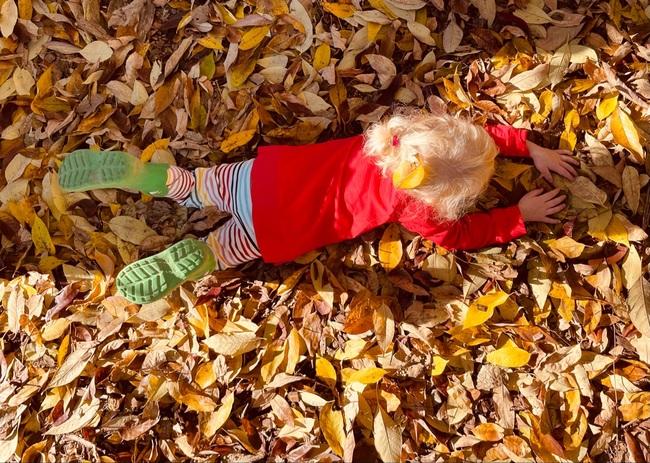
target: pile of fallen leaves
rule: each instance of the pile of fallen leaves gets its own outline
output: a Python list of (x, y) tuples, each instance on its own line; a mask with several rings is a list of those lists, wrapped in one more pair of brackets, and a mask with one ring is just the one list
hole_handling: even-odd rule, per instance
[[(646, 230), (650, 217), (646, 148), (650, 135), (650, 11), (648, 0), (513, 0), (349, 0), (239, 0), (199, 2), (184, 0), (0, 0), (0, 277), (0, 399), (0, 461), (376, 461), (648, 461), (650, 457), (650, 289)], [(236, 271), (218, 272), (154, 304), (137, 306), (115, 295), (114, 276), (126, 264), (161, 249), (185, 235), (203, 236), (223, 218), (217, 210), (186, 210), (169, 201), (117, 190), (63, 194), (55, 174), (64, 154), (78, 148), (125, 150), (145, 160), (195, 167), (250, 158), (260, 143), (302, 144), (355, 134), (390, 111), (395, 104), (446, 109), (542, 131), (548, 145), (574, 149), (582, 164), (576, 182), (556, 182), (570, 194), (562, 225), (532, 227), (529, 236), (504, 246), (453, 254), (392, 225), (277, 268), (256, 261)], [(545, 184), (529, 164), (502, 160), (481, 208), (514, 203), (525, 191)]]

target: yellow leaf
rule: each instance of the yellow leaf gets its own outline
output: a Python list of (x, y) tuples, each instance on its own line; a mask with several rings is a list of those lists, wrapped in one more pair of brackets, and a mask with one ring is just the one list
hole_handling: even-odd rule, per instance
[[(213, 78), (216, 70), (216, 64), (214, 58), (215, 53), (210, 53), (204, 57), (200, 62), (200, 74), (210, 80)], [(198, 91), (195, 93), (199, 93)]]
[(201, 103), (200, 90), (197, 89), (193, 94), (190, 100), (190, 122), (189, 127), (194, 130), (197, 130), (203, 127), (207, 121), (207, 112)]
[(262, 365), (259, 371), (259, 376), (263, 383), (267, 384), (276, 373), (286, 357), (286, 350), (287, 346), (285, 342), (282, 345), (278, 346), (276, 342), (267, 347), (262, 359)]
[(596, 115), (599, 120), (603, 120), (610, 116), (616, 108), (618, 103), (618, 93), (614, 93), (604, 98), (602, 98), (596, 110)]
[(490, 308), (495, 308), (505, 303), (508, 299), (509, 295), (503, 291), (497, 289), (496, 291), (486, 294), (478, 298), (475, 302), (476, 304)]
[(146, 147), (141, 154), (140, 159), (144, 162), (149, 162), (154, 154), (156, 150), (162, 150), (166, 149), (169, 145), (170, 139), (168, 138), (164, 138), (155, 141)]
[[(508, 294), (498, 289), (497, 291), (484, 295), (480, 297), (470, 305), (463, 323), (463, 328), (468, 328), (481, 325), (492, 317), (494, 312), (494, 309), (508, 300)], [(485, 310), (480, 308), (485, 306)]]
[(542, 92), (539, 98), (540, 106), (540, 112), (532, 115), (531, 120), (533, 123), (538, 124), (542, 122), (547, 118), (550, 113), (552, 109), (552, 105), (553, 101), (554, 93), (553, 91), (547, 89)]
[(345, 429), (342, 411), (332, 409), (332, 403), (328, 402), (321, 410), (319, 417), (319, 423), (323, 436), (334, 452), (341, 457), (343, 456), (343, 448), (345, 444), (346, 437), (344, 429)]
[(382, 266), (389, 271), (398, 266), (402, 258), (403, 253), (402, 248), (402, 243), (400, 237), (399, 225), (393, 223), (388, 226), (384, 232), (379, 245), (379, 259)]
[(261, 9), (261, 12), (268, 12), (275, 16), (279, 16), (285, 14), (289, 14), (289, 10), (285, 0), (267, 0), (269, 1), (259, 3), (257, 7)]
[(220, 12), (222, 16), (223, 20), (227, 25), (231, 25), (235, 23), (237, 19), (226, 7), (220, 4), (216, 4), (217, 8)]
[(642, 162), (645, 158), (636, 126), (628, 114), (623, 111), (619, 108), (616, 108), (610, 118), (611, 130), (616, 142), (630, 151), (638, 162)]
[(431, 373), (432, 376), (437, 376), (441, 375), (444, 371), (449, 361), (440, 356), (436, 355), (433, 358), (433, 365)]
[(492, 317), (494, 312), (494, 307), (488, 307), (484, 310), (479, 307), (478, 305), (473, 303), (468, 309), (466, 316), (463, 322), (463, 328), (467, 329), (473, 327), (478, 326), (484, 323)]
[(334, 307), (334, 291), (332, 285), (328, 283), (324, 285), (323, 281), (324, 277), (327, 273), (325, 266), (319, 261), (315, 259), (310, 266), (310, 275), (314, 288), (322, 300), (330, 307)]
[(327, 2), (323, 2), (323, 9), (328, 12), (342, 19), (344, 19), (353, 16), (357, 10), (353, 5), (349, 4), (333, 3)]
[(55, 268), (64, 263), (64, 261), (53, 256), (45, 256), (40, 259), (38, 267), (42, 273), (49, 273)]
[(257, 129), (257, 127), (260, 119), (259, 112), (255, 107), (250, 113), (248, 117), (248, 119), (245, 125), (246, 130), (247, 129)]
[(471, 106), (468, 96), (464, 91), (456, 74), (453, 82), (448, 79), (443, 78), (443, 83), (447, 96), (450, 100), (452, 102), (462, 108), (466, 108)]
[(560, 146), (559, 144), (560, 149), (564, 149), (568, 150), (573, 151), (577, 142), (577, 137), (575, 133), (571, 129), (567, 129), (562, 132), (560, 139)]
[(356, 371), (355, 371), (346, 378), (346, 383), (351, 383), (356, 382), (364, 384), (374, 384), (381, 380), (386, 373), (385, 369), (374, 367), (369, 367)]
[(198, 40), (198, 44), (206, 48), (214, 50), (224, 50), (222, 43), (223, 37), (218, 37), (214, 35), (210, 34)]
[(564, 120), (565, 128), (566, 129), (571, 129), (575, 128), (579, 125), (580, 121), (580, 117), (578, 113), (575, 109), (571, 109), (565, 116)]
[(293, 273), (282, 282), (278, 287), (276, 291), (278, 295), (282, 295), (289, 292), (296, 286), (303, 276), (308, 267), (304, 266)]
[(608, 239), (615, 242), (622, 244), (628, 247), (630, 246), (627, 228), (626, 229), (625, 225), (617, 215), (614, 215), (609, 223), (606, 228), (605, 233)]
[(316, 371), (316, 376), (325, 382), (328, 386), (332, 387), (332, 388), (336, 386), (337, 377), (335, 368), (333, 366), (328, 360), (322, 357), (318, 356), (316, 359), (316, 363), (315, 367)]
[(229, 392), (223, 399), (220, 407), (216, 411), (211, 413), (206, 421), (201, 423), (201, 433), (207, 438), (211, 438), (216, 432), (220, 428), (225, 424), (231, 414), (234, 401), (234, 392)]
[(419, 156), (416, 163), (402, 162), (394, 172), (392, 178), (393, 184), (396, 188), (403, 189), (412, 189), (418, 187), (424, 180), (426, 173), (424, 166)]
[(382, 24), (371, 22), (369, 22), (367, 26), (368, 30), (368, 42), (372, 42), (375, 41), (382, 27)]
[(578, 242), (567, 236), (561, 238), (556, 240), (550, 240), (545, 242), (553, 249), (557, 251), (569, 258), (576, 258), (580, 256), (584, 250), (585, 246), (584, 244)]
[(116, 109), (110, 105), (106, 104), (101, 106), (99, 111), (91, 117), (86, 118), (85, 117), (77, 127), (77, 132), (83, 133), (85, 132), (89, 132), (96, 128), (101, 127), (110, 117), (114, 113)]
[(210, 362), (201, 365), (198, 369), (194, 378), (197, 385), (203, 389), (207, 388), (215, 382), (217, 378), (217, 376), (214, 370), (213, 364)]
[(397, 18), (393, 12), (387, 6), (384, 0), (369, 0), (370, 5), (374, 8), (380, 11), (386, 15), (390, 20), (393, 20)]
[(254, 48), (258, 46), (264, 38), (270, 31), (270, 26), (258, 26), (250, 29), (245, 33), (243, 35), (239, 45), (239, 50), (249, 50)]
[(9, 212), (14, 218), (24, 224), (31, 224), (33, 221), (36, 214), (33, 211), (26, 198), (23, 198), (17, 201), (8, 201), (7, 206)]
[(44, 111), (54, 113), (58, 112), (65, 113), (71, 111), (71, 108), (67, 101), (63, 100), (63, 99), (51, 96), (52, 97), (39, 98), (35, 98), (32, 102), (32, 110), (37, 113), (42, 115)]
[(53, 85), (52, 77), (53, 69), (53, 63), (41, 73), (37, 81), (37, 95), (41, 96), (41, 97), (50, 92)]
[(285, 372), (289, 374), (293, 374), (298, 363), (301, 355), (305, 352), (306, 347), (298, 331), (293, 327), (286, 341), (287, 345), (287, 362)]
[(472, 432), (475, 436), (483, 441), (496, 442), (504, 438), (504, 429), (497, 424), (493, 423), (483, 423), (473, 428)]
[(31, 230), (32, 234), (32, 238), (35, 248), (35, 253), (39, 255), (46, 252), (53, 256), (56, 251), (47, 227), (43, 221), (39, 217), (35, 215), (33, 219)]
[(531, 354), (525, 350), (520, 348), (509, 338), (502, 347), (492, 352), (488, 353), (487, 357), (487, 361), (492, 364), (503, 367), (512, 368), (516, 368), (524, 366), (529, 362)]
[(230, 71), (227, 76), (228, 80), (229, 87), (233, 89), (237, 89), (243, 85), (254, 70), (257, 63), (257, 59), (252, 58), (248, 59), (244, 62), (232, 67)]
[(192, 13), (191, 11), (187, 13), (186, 13), (179, 22), (176, 30), (177, 32), (184, 28), (192, 19)]
[(61, 342), (57, 351), (57, 367), (61, 367), (63, 363), (68, 352), (69, 347), (70, 343), (70, 335), (67, 333)]
[(257, 129), (249, 129), (246, 130), (235, 132), (231, 134), (225, 139), (221, 143), (220, 149), (225, 153), (231, 152), (235, 149), (245, 145), (251, 140), (257, 131)]
[(339, 349), (334, 355), (335, 360), (348, 360), (358, 358), (361, 354), (368, 346), (369, 342), (362, 339), (350, 339), (344, 344), (343, 349)]
[(584, 92), (592, 88), (596, 83), (596, 82), (590, 79), (576, 79), (571, 89), (571, 92), (575, 94), (578, 93)]
[(184, 392), (179, 391), (178, 385), (169, 388), (170, 395), (179, 403), (181, 403), (187, 406), (189, 410), (200, 412), (212, 412), (216, 409), (216, 404), (210, 397), (190, 391)]
[(313, 63), (314, 67), (317, 71), (329, 65), (331, 57), (331, 50), (329, 44), (322, 42), (317, 48), (314, 54)]
[(650, 404), (635, 402), (625, 404), (621, 404), (618, 408), (621, 414), (624, 421), (644, 420), (650, 418)]
[(31, 20), (32, 16), (33, 9), (32, 0), (18, 0), (18, 14), (20, 19), (27, 20)]

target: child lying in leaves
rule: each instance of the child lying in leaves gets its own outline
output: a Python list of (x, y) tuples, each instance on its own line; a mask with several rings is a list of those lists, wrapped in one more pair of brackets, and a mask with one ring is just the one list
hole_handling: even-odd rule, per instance
[(528, 131), (501, 125), (482, 127), (453, 116), (417, 112), (399, 114), (371, 126), (364, 135), (303, 146), (261, 146), (255, 159), (189, 171), (175, 166), (145, 163), (126, 153), (81, 150), (71, 153), (63, 162), (59, 175), (62, 188), (70, 192), (104, 188), (126, 188), (173, 199), (188, 207), (215, 206), (233, 216), (204, 240), (186, 239), (157, 254), (127, 265), (117, 276), (117, 288), (123, 296), (136, 303), (146, 303), (162, 298), (185, 281), (197, 279), (217, 269), (232, 267), (260, 257), (266, 262), (279, 263), (290, 261), (309, 251), (358, 236), (381, 225), (394, 221), (447, 249), (470, 249), (506, 242), (526, 234), (525, 222), (559, 223), (552, 215), (563, 209), (565, 196), (553, 191), (534, 190), (523, 196), (517, 205), (493, 209), (488, 212), (465, 214), (485, 189), (494, 172), (497, 152), (510, 157), (530, 157), (543, 176), (551, 181), (551, 171), (573, 180), (577, 161), (567, 151), (546, 149), (528, 141)]

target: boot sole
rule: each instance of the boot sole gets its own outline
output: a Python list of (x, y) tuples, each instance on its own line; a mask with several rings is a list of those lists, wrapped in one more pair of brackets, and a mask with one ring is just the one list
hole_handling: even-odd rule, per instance
[(82, 191), (106, 188), (129, 188), (129, 181), (135, 177), (139, 160), (123, 152), (99, 152), (88, 150), (79, 150), (69, 154), (64, 160), (59, 171), (59, 184), (66, 191)]
[(124, 268), (119, 274), (116, 281), (119, 292), (126, 298), (135, 303), (141, 304), (153, 302), (164, 297), (186, 281), (198, 279), (214, 269), (214, 257), (206, 244), (198, 240), (186, 239), (155, 255), (135, 262)]

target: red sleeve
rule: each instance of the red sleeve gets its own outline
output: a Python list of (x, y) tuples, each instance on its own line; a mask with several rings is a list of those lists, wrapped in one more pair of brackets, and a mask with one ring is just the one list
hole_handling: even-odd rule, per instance
[(502, 155), (510, 157), (528, 157), (530, 156), (528, 148), (526, 143), (528, 134), (528, 130), (524, 129), (519, 129), (506, 125), (490, 124), (485, 126), (485, 129), (495, 141)]
[(427, 218), (430, 214), (417, 213), (416, 211), (406, 212), (400, 217), (400, 223), (407, 229), (424, 237), (445, 248), (452, 250), (458, 250), (475, 249), (494, 244), (502, 244), (526, 234), (526, 228), (518, 206), (514, 206), (493, 209), (485, 213), (475, 213), (469, 214), (454, 222), (437, 222), (432, 218)]

